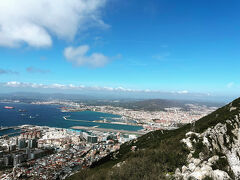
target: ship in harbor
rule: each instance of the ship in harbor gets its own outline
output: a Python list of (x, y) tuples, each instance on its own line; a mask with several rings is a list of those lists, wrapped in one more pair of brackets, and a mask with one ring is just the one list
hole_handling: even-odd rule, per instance
[(22, 112), (26, 112), (26, 110), (24, 109), (20, 109), (17, 111)]
[(4, 109), (14, 109), (14, 107), (10, 106), (4, 106)]

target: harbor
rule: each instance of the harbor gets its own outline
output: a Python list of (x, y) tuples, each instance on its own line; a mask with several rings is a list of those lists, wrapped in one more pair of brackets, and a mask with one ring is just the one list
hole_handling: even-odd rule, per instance
[[(26, 124), (46, 126), (52, 127), (65, 128), (69, 128), (73, 126), (95, 126), (97, 125), (102, 128), (118, 129), (122, 129), (126, 130), (135, 131), (142, 129), (142, 126), (132, 125), (127, 125), (121, 122), (116, 122), (117, 120), (111, 118), (118, 118), (118, 116), (113, 115), (109, 113), (102, 113), (90, 111), (76, 112), (61, 112), (59, 109), (59, 105), (48, 105), (20, 103), (3, 103), (1, 107), (8, 106), (15, 107), (15, 109), (11, 110), (0, 108), (0, 112), (1, 116), (0, 123), (2, 127), (9, 127), (20, 126)], [(0, 134), (0, 135), (4, 135), (13, 132), (11, 131), (15, 129), (8, 129), (10, 130), (3, 129)], [(105, 118), (107, 121), (106, 123), (102, 123), (99, 121), (104, 121)], [(24, 110), (27, 112), (19, 112), (19, 110)], [(66, 119), (62, 118), (66, 116)], [(114, 123), (108, 123), (109, 121)]]

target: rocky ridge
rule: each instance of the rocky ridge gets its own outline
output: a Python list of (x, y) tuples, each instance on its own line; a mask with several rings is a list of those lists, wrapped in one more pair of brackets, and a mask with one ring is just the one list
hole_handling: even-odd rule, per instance
[[(238, 112), (233, 118), (229, 119), (222, 123), (218, 123), (214, 126), (207, 129), (203, 132), (199, 133), (192, 131), (185, 134), (185, 138), (180, 141), (186, 145), (190, 152), (187, 157), (187, 164), (181, 167), (182, 168), (177, 168), (174, 175), (175, 179), (185, 179), (183, 180), (192, 179), (200, 180), (207, 179), (221, 180), (236, 179), (240, 179), (240, 115)], [(239, 107), (234, 107), (232, 104), (228, 104), (228, 111), (239, 111)], [(218, 116), (218, 114), (215, 115)]]

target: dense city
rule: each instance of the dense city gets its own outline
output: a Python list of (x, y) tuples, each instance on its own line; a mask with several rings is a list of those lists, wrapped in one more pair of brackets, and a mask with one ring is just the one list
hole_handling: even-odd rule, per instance
[(1, 149), (0, 154), (0, 164), (3, 170), (1, 171), (0, 178), (5, 180), (22, 178), (37, 179), (45, 179), (49, 180), (54, 179), (63, 179), (80, 169), (88, 167), (94, 162), (105, 156), (109, 153), (116, 150), (120, 147), (120, 144), (136, 138), (136, 135), (129, 135), (117, 133), (105, 132), (87, 132), (71, 130), (71, 129), (54, 128), (39, 126), (24, 125), (20, 127), (23, 132), (18, 136), (8, 137), (10, 136), (2, 136), (0, 140), (0, 145)]
[[(64, 112), (83, 111), (87, 110), (108, 113), (118, 115), (120, 116), (119, 121), (114, 123), (134, 125), (141, 125), (146, 132), (159, 129), (170, 129), (178, 127), (179, 124), (184, 124), (191, 123), (199, 119), (216, 110), (219, 107), (209, 107), (205, 105), (191, 104), (185, 104), (189, 108), (186, 110), (180, 107), (171, 107), (165, 108), (160, 111), (156, 111), (136, 110), (113, 106), (108, 105), (108, 106), (103, 105), (101, 106), (94, 106), (81, 103), (70, 102), (66, 101), (59, 101), (53, 100), (55, 101), (37, 102), (33, 102), (33, 104), (59, 104), (65, 106), (60, 109)], [(107, 123), (113, 123), (112, 121)]]

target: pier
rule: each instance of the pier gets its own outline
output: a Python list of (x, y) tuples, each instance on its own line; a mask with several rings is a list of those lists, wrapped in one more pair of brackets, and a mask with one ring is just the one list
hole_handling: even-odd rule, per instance
[(95, 131), (108, 132), (117, 132), (115, 133), (119, 132), (129, 134), (143, 135), (147, 133), (148, 132), (138, 131), (134, 131), (122, 130), (112, 129), (100, 128), (94, 127), (78, 126), (75, 126), (71, 127), (71, 129), (88, 130), (86, 131), (91, 130)]
[(19, 127), (17, 126), (10, 126), (6, 127), (0, 127), (0, 131), (2, 131), (12, 129), (19, 129)]

